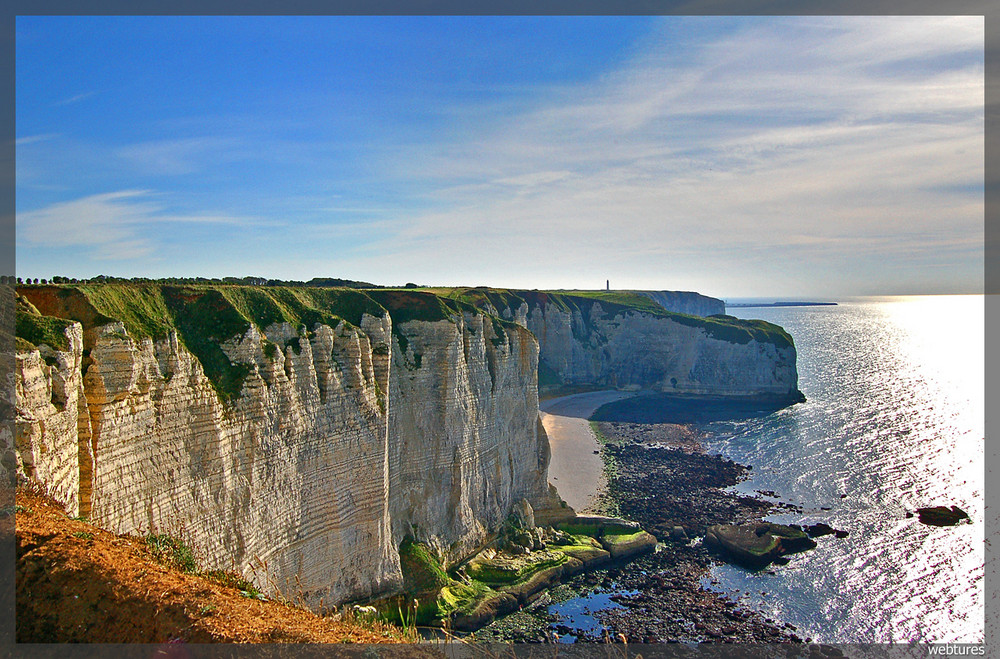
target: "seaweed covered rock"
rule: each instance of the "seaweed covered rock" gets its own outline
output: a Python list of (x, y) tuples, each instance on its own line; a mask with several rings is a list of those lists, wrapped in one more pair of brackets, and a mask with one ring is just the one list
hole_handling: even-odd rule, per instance
[(789, 526), (766, 522), (760, 522), (746, 525), (714, 525), (708, 528), (705, 538), (706, 546), (715, 549), (734, 562), (752, 568), (762, 568), (786, 554), (807, 550), (816, 547), (816, 542), (801, 530)]

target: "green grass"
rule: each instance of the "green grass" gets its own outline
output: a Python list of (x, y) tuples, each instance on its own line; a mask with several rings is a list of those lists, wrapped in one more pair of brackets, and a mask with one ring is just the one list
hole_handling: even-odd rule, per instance
[(729, 316), (713, 316), (704, 318), (679, 314), (671, 314), (671, 319), (678, 323), (703, 329), (710, 337), (720, 340), (738, 344), (746, 344), (753, 340), (763, 343), (770, 343), (779, 348), (793, 347), (793, 338), (781, 327), (762, 320), (744, 320)]
[(225, 587), (233, 588), (237, 590), (246, 597), (258, 599), (262, 594), (255, 585), (242, 576), (230, 571), (218, 570), (207, 570), (209, 571), (199, 572), (200, 576)]
[(164, 287), (163, 294), (168, 307), (173, 313), (176, 328), (182, 341), (189, 351), (197, 357), (222, 402), (233, 402), (239, 395), (244, 381), (250, 370), (250, 365), (232, 362), (222, 349), (221, 343), (231, 338), (245, 334), (250, 328), (250, 321), (229, 303), (228, 299), (218, 289), (185, 287)]
[(101, 319), (114, 319), (122, 322), (129, 334), (136, 339), (147, 337), (155, 339), (166, 337), (173, 326), (172, 319), (162, 293), (163, 287), (150, 284), (132, 284), (130, 285), (86, 285), (61, 289), (59, 294), (67, 298), (75, 297), (77, 291), (83, 294), (96, 313), (97, 317), (84, 322), (85, 328), (88, 324), (99, 325)]
[(30, 350), (40, 345), (45, 344), (56, 350), (67, 351), (70, 347), (69, 340), (65, 333), (65, 329), (71, 325), (73, 321), (55, 317), (36, 315), (19, 310), (16, 313), (15, 326), (16, 346), (18, 350)]
[(659, 315), (665, 310), (648, 296), (626, 291), (595, 291), (569, 290), (559, 292), (560, 294), (573, 297), (585, 298), (620, 307), (642, 311)]
[(144, 540), (156, 559), (164, 563), (172, 566), (186, 573), (197, 573), (197, 566), (192, 549), (181, 541), (166, 534), (148, 534)]

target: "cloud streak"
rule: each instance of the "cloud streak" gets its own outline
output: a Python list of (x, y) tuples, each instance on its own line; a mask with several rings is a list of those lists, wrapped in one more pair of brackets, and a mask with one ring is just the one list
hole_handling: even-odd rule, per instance
[[(776, 252), (801, 248), (820, 261), (817, 272), (841, 269), (847, 280), (859, 260), (898, 254), (897, 279), (920, 267), (938, 240), (964, 248), (957, 271), (982, 258), (982, 196), (975, 191), (983, 180), (983, 20), (840, 18), (751, 22), (733, 35), (701, 45), (680, 57), (665, 34), (654, 34), (631, 63), (594, 84), (556, 94), (534, 111), (497, 122), (492, 132), (406, 152), (398, 175), (427, 181), (438, 209), (413, 216), (382, 247), (402, 258), (412, 249), (442, 257), (476, 253), (479, 245), (505, 243), (507, 253), (526, 269), (541, 255), (536, 244), (561, 246), (548, 252), (574, 273), (596, 259), (636, 253), (636, 246), (658, 245), (662, 254), (702, 255), (707, 265), (720, 250)], [(462, 258), (455, 268), (476, 267), (473, 258)], [(647, 272), (659, 266), (653, 259), (644, 261)], [(636, 277), (642, 266), (621, 269)], [(734, 271), (731, 282), (738, 290), (740, 275)], [(888, 252), (871, 246), (894, 243)]]
[(97, 93), (92, 91), (75, 95), (71, 97), (53, 103), (54, 108), (62, 106), (71, 105), (87, 99), (94, 96)]
[(85, 255), (96, 260), (128, 261), (147, 258), (157, 251), (158, 243), (155, 237), (160, 233), (157, 229), (169, 224), (191, 224), (245, 226), (256, 223), (253, 219), (219, 215), (185, 215), (164, 212), (164, 206), (154, 200), (155, 194), (148, 190), (121, 190), (54, 204), (41, 209), (17, 214), (17, 226), (18, 242), (28, 246), (39, 246), (49, 248), (79, 247), (85, 250)]

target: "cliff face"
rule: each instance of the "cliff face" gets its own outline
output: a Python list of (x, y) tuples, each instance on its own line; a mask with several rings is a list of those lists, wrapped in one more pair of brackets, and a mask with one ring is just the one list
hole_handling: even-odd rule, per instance
[(730, 396), (792, 396), (797, 390), (796, 354), (793, 345), (782, 345), (749, 337), (746, 343), (712, 336), (702, 327), (683, 324), (674, 320), (640, 313), (606, 313), (599, 302), (592, 306), (587, 317), (578, 311), (567, 312), (549, 305), (534, 306), (527, 314), (527, 327), (539, 338), (541, 359), (552, 369), (564, 384), (582, 384), (623, 388), (639, 388), (687, 394)]
[(396, 539), (411, 534), (439, 551), (446, 563), (469, 556), (505, 520), (515, 502), (524, 497), (538, 505), (547, 493), (548, 445), (536, 432), (538, 403), (536, 384), (537, 342), (525, 328), (507, 326), (498, 333), (484, 315), (465, 313), (454, 323), (409, 321), (396, 328), (404, 339), (393, 344), (393, 377), (390, 381), (390, 514)]
[(742, 397), (767, 397), (795, 402), (802, 399), (797, 387), (796, 353), (792, 340), (780, 327), (761, 321), (746, 321), (727, 316), (698, 318), (665, 311), (650, 293), (602, 292), (585, 295), (511, 291), (500, 294), (467, 288), (460, 296), (526, 327), (538, 338), (540, 383), (545, 380), (552, 384), (602, 386), (617, 388), (640, 388), (680, 394)]
[(539, 509), (551, 504), (547, 483), (548, 444), (538, 422), (538, 382), (648, 388), (678, 393), (795, 398), (795, 351), (790, 337), (774, 325), (725, 317), (701, 318), (670, 313), (648, 297), (620, 292), (587, 296), (458, 288), (437, 295), (410, 291), (144, 285), (30, 286), (21, 288), (17, 317), (15, 452), (18, 472), (43, 484), (71, 512), (119, 533), (169, 532), (193, 545), (207, 568), (237, 569), (266, 590), (300, 594), (308, 604), (333, 603), (390, 592), (402, 584), (398, 546), (408, 535), (434, 549), (446, 565), (468, 556), (496, 531), (522, 497)]
[(705, 317), (715, 315), (725, 314), (726, 309), (725, 301), (693, 292), (663, 291), (633, 291), (636, 293), (648, 297), (667, 311), (689, 315)]
[(546, 455), (536, 431), (537, 397), (534, 391), (536, 343), (527, 331), (508, 331), (498, 338), (480, 314), (404, 323), (394, 333), (389, 312), (309, 327), (280, 321), (260, 329), (254, 324), (216, 345), (242, 380), (238, 395), (223, 403), (218, 390), (227, 374), (207, 377), (201, 362), (184, 344), (198, 344), (193, 336), (171, 329), (162, 338), (137, 337), (120, 321), (103, 322), (103, 313), (76, 296), (60, 298), (43, 289), (23, 291), (43, 313), (101, 320), (86, 328), (70, 323), (65, 350), (20, 346), (17, 355), (18, 404), (17, 445), (20, 471), (41, 481), (72, 511), (116, 532), (166, 531), (179, 535), (194, 546), (207, 566), (242, 571), (266, 588), (302, 594), (309, 604), (332, 603), (393, 590), (401, 581), (397, 546), (407, 532), (455, 557), (479, 543), (506, 517), (514, 500), (544, 496)]
[[(34, 350), (17, 350), (13, 372), (15, 376), (16, 416), (14, 448), (18, 471), (39, 482), (46, 484), (52, 496), (66, 505), (67, 513), (72, 516), (80, 515), (80, 487), (81, 469), (88, 474), (92, 456), (89, 442), (79, 440), (79, 423), (88, 419), (79, 412), (86, 409), (81, 368), (83, 337), (81, 326), (75, 323), (66, 328), (67, 350), (55, 350), (46, 345)], [(89, 490), (85, 494), (89, 502)]]

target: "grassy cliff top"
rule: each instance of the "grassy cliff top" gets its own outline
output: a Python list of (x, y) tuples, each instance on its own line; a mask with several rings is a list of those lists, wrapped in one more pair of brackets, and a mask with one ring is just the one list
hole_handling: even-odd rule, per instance
[(435, 288), (426, 290), (447, 298), (466, 302), (480, 308), (492, 307), (502, 313), (504, 307), (514, 311), (524, 303), (528, 308), (551, 305), (566, 313), (579, 312), (586, 322), (590, 317), (595, 303), (599, 303), (604, 316), (631, 313), (641, 313), (669, 319), (684, 325), (703, 329), (710, 337), (734, 343), (745, 344), (753, 340), (764, 343), (771, 343), (780, 348), (794, 346), (792, 337), (780, 326), (760, 320), (746, 320), (724, 315), (701, 317), (668, 311), (648, 297), (635, 292), (598, 290), (594, 291), (548, 291), (495, 289), (483, 287), (469, 288)]
[(405, 340), (398, 327), (408, 321), (450, 321), (463, 314), (485, 312), (490, 317), (497, 345), (505, 340), (506, 330), (524, 330), (499, 317), (506, 310), (554, 306), (562, 312), (581, 315), (584, 328), (573, 327), (583, 341), (592, 329), (592, 318), (642, 313), (704, 330), (710, 337), (734, 343), (769, 342), (780, 348), (792, 346), (792, 338), (780, 327), (760, 320), (740, 320), (730, 316), (696, 317), (667, 311), (644, 295), (621, 291), (551, 291), (495, 289), (486, 287), (377, 289), (198, 284), (126, 283), (23, 285), (17, 289), (23, 303), (19, 303), (16, 327), (19, 349), (46, 343), (59, 350), (67, 347), (63, 331), (68, 321), (79, 321), (86, 330), (119, 320), (132, 337), (159, 339), (175, 330), (181, 342), (200, 362), (222, 398), (230, 399), (238, 395), (249, 366), (232, 364), (219, 345), (225, 341), (244, 334), (254, 325), (262, 332), (273, 323), (290, 323), (304, 337), (318, 325), (338, 326), (343, 321), (349, 326), (359, 326), (365, 313), (377, 317), (389, 314), (401, 345)]
[[(412, 320), (438, 321), (451, 319), (463, 313), (515, 310), (525, 303), (529, 308), (550, 305), (566, 313), (579, 313), (587, 322), (597, 302), (604, 316), (639, 312), (669, 319), (682, 324), (703, 329), (710, 337), (735, 343), (748, 343), (751, 339), (785, 348), (794, 344), (791, 337), (781, 327), (759, 320), (743, 320), (728, 316), (698, 317), (667, 311), (645, 295), (626, 291), (558, 291), (516, 290), (479, 287), (376, 289), (200, 284), (119, 283), (103, 284), (19, 285), (18, 292), (44, 316), (80, 321), (86, 329), (119, 320), (133, 337), (162, 338), (175, 328), (186, 343), (200, 339), (222, 340), (245, 333), (252, 324), (261, 329), (280, 321), (310, 330), (318, 324), (335, 326), (342, 320), (357, 327), (365, 313), (378, 317), (389, 313), (395, 326)], [(53, 334), (44, 327), (27, 328), (45, 323), (20, 321), (17, 336), (34, 344), (43, 336)], [(494, 318), (498, 331), (510, 322)]]
[[(220, 346), (226, 340), (243, 335), (254, 325), (262, 332), (274, 323), (287, 323), (298, 329), (299, 336), (306, 336), (319, 325), (336, 327), (342, 322), (355, 327), (360, 326), (365, 314), (377, 317), (390, 316), (398, 337), (398, 326), (409, 321), (452, 321), (464, 313), (483, 313), (480, 309), (463, 299), (453, 299), (414, 289), (372, 289), (212, 284), (118, 283), (22, 285), (17, 289), (21, 301), (18, 306), (16, 333), (19, 349), (29, 349), (42, 343), (64, 350), (69, 348), (63, 330), (72, 321), (80, 322), (85, 330), (119, 321), (134, 339), (161, 339), (175, 331), (186, 348), (199, 359), (207, 375), (223, 399), (231, 399), (238, 394), (248, 370), (246, 365), (231, 363)], [(497, 343), (504, 341), (504, 328), (512, 324), (491, 316)]]
[[(365, 313), (378, 318), (390, 313), (395, 324), (415, 319), (440, 320), (451, 318), (463, 307), (475, 311), (470, 305), (454, 301), (445, 301), (431, 293), (374, 290), (368, 291), (350, 288), (141, 283), (101, 283), (19, 286), (17, 290), (24, 303), (19, 303), (16, 324), (17, 348), (25, 350), (43, 343), (64, 351), (68, 346), (63, 330), (72, 321), (80, 322), (86, 331), (119, 320), (133, 339), (162, 339), (175, 330), (179, 339), (198, 360), (222, 400), (231, 401), (237, 398), (250, 368), (247, 364), (233, 364), (220, 346), (226, 341), (243, 335), (254, 325), (262, 332), (275, 323), (288, 323), (297, 329), (300, 336), (306, 336), (319, 325), (336, 327), (343, 322), (350, 326), (359, 326)], [(268, 342), (265, 346), (266, 354), (273, 357), (276, 347)], [(293, 339), (293, 351), (299, 343)]]
[(193, 324), (199, 325), (209, 336), (221, 340), (243, 334), (253, 325), (262, 330), (275, 323), (287, 323), (310, 330), (318, 324), (336, 326), (341, 320), (358, 327), (365, 313), (379, 318), (389, 313), (395, 324), (415, 320), (435, 321), (452, 319), (460, 313), (482, 313), (466, 301), (446, 298), (423, 291), (344, 288), (247, 286), (206, 284), (109, 283), (103, 284), (25, 285), (17, 287), (24, 306), (21, 311), (80, 322), (87, 329), (116, 321), (122, 322), (129, 334), (136, 338), (163, 338), (172, 330), (194, 330)]

